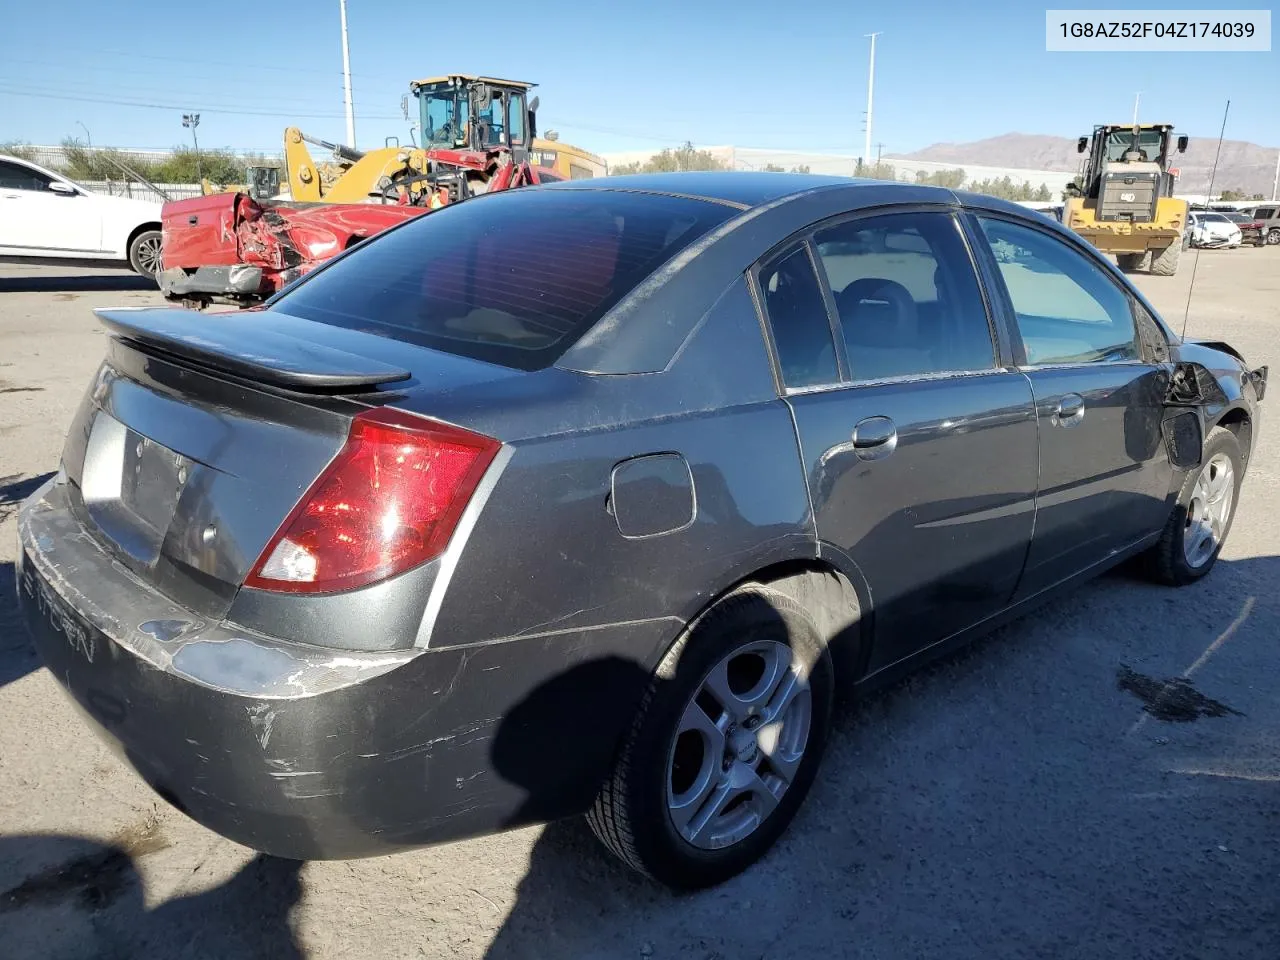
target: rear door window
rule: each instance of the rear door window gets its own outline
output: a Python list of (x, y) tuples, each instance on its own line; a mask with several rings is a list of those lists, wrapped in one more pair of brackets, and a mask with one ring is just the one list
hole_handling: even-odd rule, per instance
[(956, 221), (947, 213), (905, 213), (850, 220), (816, 232), (814, 239), (834, 300), (843, 333), (851, 376), (854, 381), (989, 370), (995, 368), (995, 352), (988, 315), (972, 262)]
[(829, 314), (807, 245), (802, 244), (776, 257), (760, 270), (758, 280), (783, 381), (786, 387), (793, 389), (840, 383), (841, 379)]
[(596, 190), (549, 190), (531, 187), (466, 201), (426, 215), (370, 239), (346, 256), (305, 279), (273, 303), (271, 310), (521, 369), (534, 370), (554, 364), (598, 319), (671, 257), (738, 212), (732, 206), (690, 198)]

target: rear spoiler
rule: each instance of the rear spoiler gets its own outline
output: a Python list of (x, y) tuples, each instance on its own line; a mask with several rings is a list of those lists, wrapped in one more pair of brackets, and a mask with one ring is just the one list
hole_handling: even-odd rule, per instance
[(407, 369), (268, 329), (259, 312), (205, 314), (180, 308), (104, 308), (93, 311), (112, 335), (126, 341), (145, 352), (179, 358), (260, 383), (297, 390), (351, 390), (411, 379)]

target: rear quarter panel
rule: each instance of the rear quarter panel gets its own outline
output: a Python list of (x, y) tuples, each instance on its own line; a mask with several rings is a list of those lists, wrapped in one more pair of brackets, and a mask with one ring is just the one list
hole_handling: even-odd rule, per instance
[[(651, 620), (670, 621), (660, 633), (669, 642), (686, 622), (723, 590), (769, 563), (817, 556), (808, 495), (789, 409), (778, 399), (755, 309), (744, 283), (737, 283), (722, 297), (670, 368), (662, 373), (626, 376), (575, 375), (563, 405), (535, 405), (536, 415), (560, 429), (513, 442), (514, 453), (459, 557), (428, 643), (437, 647)], [(611, 498), (615, 468), (627, 460), (654, 454), (678, 454), (692, 479), (692, 523), (653, 536), (623, 537)], [(648, 502), (656, 513), (681, 495), (679, 488), (657, 480)], [(646, 509), (644, 484), (625, 507)], [(517, 415), (507, 430), (533, 427)], [(502, 429), (496, 420), (479, 428)]]

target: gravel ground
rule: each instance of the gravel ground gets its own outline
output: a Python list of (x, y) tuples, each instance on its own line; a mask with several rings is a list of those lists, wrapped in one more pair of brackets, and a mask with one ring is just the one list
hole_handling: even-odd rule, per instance
[[(1223, 558), (1209, 580), (1181, 591), (1152, 587), (1124, 572), (1109, 575), (841, 716), (816, 788), (779, 848), (749, 873), (714, 891), (677, 897), (615, 866), (578, 822), (528, 829), (408, 854), (354, 862), (291, 863), (260, 857), (209, 832), (162, 803), (90, 733), (30, 652), (12, 602), (17, 502), (55, 468), (65, 429), (104, 348), (90, 307), (158, 302), (158, 295), (127, 273), (0, 265), (0, 953), (9, 958), (204, 957), (681, 957), (695, 960), (823, 956), (906, 957), (1274, 958), (1280, 937), (1280, 713), (1276, 643), (1280, 630), (1280, 446), (1266, 423)], [(1280, 250), (1203, 251), (1187, 333), (1229, 340), (1256, 364), (1280, 361)], [(1180, 326), (1191, 270), (1174, 277), (1137, 280), (1164, 315)], [(1178, 676), (1169, 720), (1144, 712), (1142, 698)]]

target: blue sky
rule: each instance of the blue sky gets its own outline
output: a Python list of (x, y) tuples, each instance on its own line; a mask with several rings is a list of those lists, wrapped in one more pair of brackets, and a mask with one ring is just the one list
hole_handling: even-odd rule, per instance
[[(677, 141), (857, 153), (862, 149), (869, 31), (878, 31), (874, 138), (887, 153), (907, 152), (938, 141), (966, 141), (1013, 131), (1077, 136), (1099, 123), (1130, 118), (1135, 91), (1142, 91), (1142, 118), (1170, 122), (1195, 137), (1217, 136), (1225, 101), (1232, 100), (1227, 137), (1280, 147), (1280, 53), (1098, 54), (1045, 52), (1044, 12), (1047, 5), (1007, 0), (852, 4), (844, 0), (649, 0), (645, 3), (588, 5), (497, 1), (460, 5), (348, 0), (357, 143), (369, 147), (392, 135), (408, 141), (399, 105), (410, 79), (453, 71), (490, 73), (539, 83), (541, 128), (559, 130), (563, 140), (600, 152), (653, 148)], [(200, 145), (277, 149), (286, 124), (334, 141), (344, 139), (338, 0), (293, 5), (236, 0), (160, 7), (137, 0), (63, 0), (54, 8), (32, 3), (8, 5), (0, 38), (0, 139), (50, 144), (89, 131), (95, 144), (163, 148), (189, 139), (180, 122), (184, 109), (201, 112)], [(467, 33), (448, 35), (450, 23), (468, 23)], [(1249, 7), (1200, 1), (1187, 7)], [(1162, 7), (1129, 0), (1126, 8)]]

